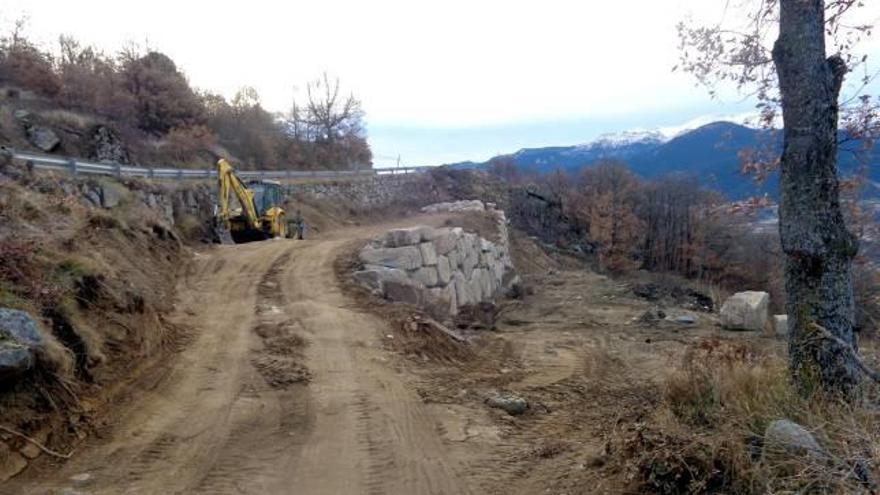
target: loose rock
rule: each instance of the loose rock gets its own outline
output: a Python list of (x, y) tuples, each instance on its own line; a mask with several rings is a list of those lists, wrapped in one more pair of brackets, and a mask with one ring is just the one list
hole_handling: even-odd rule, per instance
[(818, 443), (813, 435), (802, 426), (792, 421), (785, 419), (772, 421), (765, 430), (762, 456), (766, 461), (775, 462), (790, 460), (795, 460), (804, 456), (808, 456), (816, 458), (826, 458), (827, 454)]
[(27, 129), (27, 137), (31, 144), (42, 151), (46, 152), (50, 152), (56, 149), (60, 144), (60, 139), (55, 132), (48, 128), (43, 126), (29, 126)]
[(520, 415), (526, 412), (528, 408), (528, 403), (524, 398), (510, 394), (499, 394), (488, 397), (485, 402), (489, 407), (501, 409), (511, 415)]
[(768, 323), (769, 316), (768, 312), (769, 296), (768, 292), (752, 291), (748, 291), (735, 294), (726, 300), (721, 309), (721, 323), (724, 328), (732, 330), (740, 330), (763, 331)]

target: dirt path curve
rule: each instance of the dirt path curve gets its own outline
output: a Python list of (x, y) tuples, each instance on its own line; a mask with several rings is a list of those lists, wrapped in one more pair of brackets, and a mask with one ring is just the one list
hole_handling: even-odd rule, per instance
[[(196, 340), (157, 377), (155, 383), (142, 379), (138, 397), (123, 408), (117, 422), (88, 443), (59, 470), (31, 469), (4, 489), (4, 493), (61, 493), (67, 488), (81, 494), (172, 494), (207, 493), (304, 494), (447, 494), (470, 493), (461, 483), (459, 461), (450, 457), (437, 432), (436, 423), (415, 393), (389, 365), (379, 342), (386, 323), (353, 307), (338, 288), (332, 262), (348, 240), (369, 236), (374, 229), (359, 228), (336, 232), (327, 241), (275, 241), (219, 248), (199, 257), (195, 271), (187, 278), (174, 320), (193, 328)], [(296, 383), (303, 375), (302, 365), (290, 357), (301, 352), (312, 381), (307, 385)], [(295, 349), (305, 339), (304, 349)]]

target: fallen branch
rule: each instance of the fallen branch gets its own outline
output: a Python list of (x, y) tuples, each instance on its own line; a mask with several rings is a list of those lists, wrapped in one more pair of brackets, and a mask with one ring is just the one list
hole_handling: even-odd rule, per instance
[(853, 357), (856, 364), (863, 373), (876, 382), (880, 384), (880, 373), (872, 369), (862, 360), (857, 351), (853, 348), (851, 344), (838, 337), (825, 328), (818, 324), (812, 323), (813, 328), (821, 333), (826, 338), (833, 341), (852, 354)]
[(36, 440), (5, 426), (0, 425), (0, 431), (19, 437), (33, 444), (43, 452), (54, 457), (65, 459), (70, 459), (75, 451), (72, 451), (67, 454), (62, 454), (48, 448)]
[(423, 321), (425, 323), (429, 326), (442, 333), (453, 340), (460, 343), (467, 343), (467, 339), (462, 336), (456, 332), (450, 329), (444, 325), (431, 318), (424, 318)]

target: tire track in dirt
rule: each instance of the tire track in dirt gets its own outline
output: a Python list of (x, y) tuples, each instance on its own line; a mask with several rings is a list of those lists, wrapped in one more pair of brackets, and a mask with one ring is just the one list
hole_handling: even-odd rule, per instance
[(459, 475), (463, 471), (459, 460), (451, 456), (421, 398), (400, 373), (389, 366), (380, 338), (390, 332), (384, 319), (362, 312), (340, 290), (333, 267), (334, 260), (352, 239), (365, 239), (387, 229), (390, 225), (337, 230), (330, 240), (299, 242), (285, 240), (219, 247), (198, 255), (182, 286), (171, 322), (192, 328), (193, 342), (156, 374), (149, 388), (140, 386), (126, 392), (134, 399), (116, 410), (115, 423), (87, 442), (74, 458), (55, 469), (33, 469), (1, 488), (4, 494), (59, 493), (71, 489), (84, 495), (125, 494), (253, 493), (258, 494), (470, 494)]

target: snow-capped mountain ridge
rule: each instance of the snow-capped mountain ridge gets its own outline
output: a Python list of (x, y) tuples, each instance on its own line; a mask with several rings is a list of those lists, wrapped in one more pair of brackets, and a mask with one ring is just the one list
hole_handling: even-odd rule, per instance
[(672, 138), (664, 134), (658, 130), (630, 130), (620, 132), (603, 134), (591, 142), (577, 146), (580, 148), (592, 149), (603, 148), (617, 148), (637, 144), (662, 144)]

